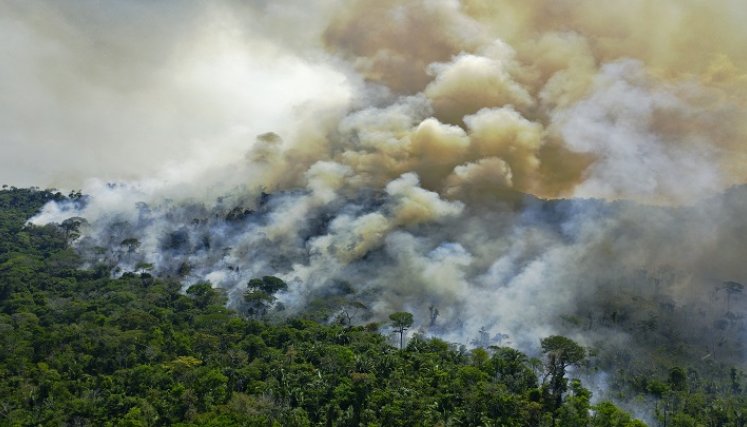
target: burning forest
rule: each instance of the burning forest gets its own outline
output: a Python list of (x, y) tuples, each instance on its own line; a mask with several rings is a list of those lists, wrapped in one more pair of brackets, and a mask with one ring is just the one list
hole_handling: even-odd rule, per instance
[(17, 184), (80, 188), (80, 192), (48, 201), (29, 221), (29, 226), (60, 224), (85, 269), (101, 271), (113, 279), (144, 276), (176, 281), (183, 292), (203, 283), (225, 295), (225, 305), (249, 319), (278, 322), (301, 318), (350, 327), (387, 323), (392, 313), (412, 313), (407, 329), (400, 325), (396, 342), (434, 338), (475, 348), (513, 348), (538, 356), (543, 337), (567, 336), (591, 351), (594, 367), (577, 370), (597, 396), (614, 400), (652, 424), (687, 425), (662, 416), (662, 391), (629, 377), (667, 374), (672, 392), (679, 390), (679, 367), (720, 378), (731, 368), (731, 386), (682, 373), (690, 382), (736, 394), (745, 363), (745, 297), (747, 238), (747, 52), (746, 7), (739, 1), (646, 0), (612, 3), (594, 1), (370, 0), (128, 3), (10, 2), (0, 5), (1, 51), (14, 59), (0, 69), (0, 126), (4, 140), (1, 179)]

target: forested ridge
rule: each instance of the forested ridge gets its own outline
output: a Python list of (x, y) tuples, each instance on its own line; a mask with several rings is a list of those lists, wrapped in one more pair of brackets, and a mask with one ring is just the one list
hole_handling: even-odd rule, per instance
[[(286, 284), (270, 276), (249, 282), (241, 314), (226, 308), (227, 295), (203, 282), (183, 291), (178, 279), (153, 277), (147, 273), (127, 273), (113, 280), (107, 268), (81, 268), (80, 260), (68, 242), (75, 237), (75, 225), (26, 226), (26, 222), (46, 201), (68, 197), (55, 192), (12, 188), (0, 192), (0, 425), (225, 426), (359, 426), (644, 426), (610, 402), (591, 403), (592, 393), (565, 371), (572, 366), (593, 371), (595, 355), (564, 336), (537, 338), (544, 357), (539, 360), (507, 347), (469, 349), (434, 338), (415, 336), (398, 349), (402, 333), (413, 321), (409, 313), (392, 313), (391, 323), (354, 326), (351, 321), (321, 322), (312, 314), (279, 320), (265, 316), (263, 303)], [(747, 422), (747, 404), (741, 383), (741, 372), (732, 367), (728, 381), (697, 379), (697, 371), (651, 360), (667, 373), (657, 378), (628, 378), (620, 371), (615, 378), (625, 383), (617, 392), (640, 396), (639, 404), (651, 406), (656, 424), (671, 426), (744, 426)], [(385, 334), (398, 331), (396, 346)]]

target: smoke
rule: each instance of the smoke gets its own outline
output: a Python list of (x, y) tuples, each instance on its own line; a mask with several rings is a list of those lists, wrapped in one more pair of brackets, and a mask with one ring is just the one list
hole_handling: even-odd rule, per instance
[[(706, 132), (708, 122), (717, 123), (720, 119), (708, 116), (713, 112), (696, 108), (677, 96), (677, 92), (687, 92), (690, 88), (681, 83), (672, 88), (666, 84), (658, 85), (646, 76), (639, 62), (627, 61), (604, 65), (593, 83), (593, 93), (569, 109), (556, 112), (554, 123), (566, 144), (575, 152), (593, 154), (597, 159), (586, 171), (586, 177), (574, 190), (574, 195), (616, 198), (634, 195), (640, 200), (685, 202), (695, 200), (705, 192), (711, 194), (722, 188), (724, 179), (721, 169), (711, 167), (718, 164), (717, 151)], [(696, 123), (681, 128), (671, 123)]]
[(15, 60), (0, 67), (0, 121), (6, 152), (0, 177), (21, 182), (82, 183), (88, 199), (49, 204), (32, 222), (44, 224), (79, 215), (87, 220), (75, 245), (90, 264), (110, 266), (114, 275), (134, 270), (179, 277), (186, 285), (204, 280), (228, 290), (231, 303), (239, 309), (248, 279), (272, 273), (289, 282), (289, 291), (278, 296), (288, 314), (299, 313), (324, 300), (360, 301), (369, 307), (361, 321), (384, 321), (392, 311), (413, 311), (419, 330), (463, 343), (487, 333), (487, 343), (513, 344), (530, 352), (548, 334), (565, 333), (584, 343), (621, 351), (653, 341), (652, 315), (681, 333), (694, 352), (711, 352), (717, 335), (721, 354), (741, 358), (739, 313), (746, 307), (719, 290), (722, 281), (745, 281), (743, 230), (747, 199), (744, 184), (747, 128), (747, 32), (741, 24), (744, 12), (737, 1), (636, 0), (619, 4), (583, 1), (382, 0), (286, 2), (162, 2), (157, 4), (6, 2), (0, 8), (5, 49)]
[(300, 56), (293, 40), (280, 40), (262, 27), (292, 25), (297, 19), (293, 9), (271, 6), (164, 0), (155, 4), (87, 1), (6, 1), (0, 3), (0, 55), (5, 59), (0, 67), (0, 126), (4, 154), (0, 160), (0, 182), (19, 185), (51, 185), (78, 188), (92, 177), (108, 180), (138, 180), (156, 175), (173, 183), (189, 183), (244, 155), (256, 135), (274, 129), (283, 136), (293, 131), (288, 124), (296, 109), (313, 100), (316, 106), (333, 107), (346, 105), (350, 90), (346, 76), (330, 62)]

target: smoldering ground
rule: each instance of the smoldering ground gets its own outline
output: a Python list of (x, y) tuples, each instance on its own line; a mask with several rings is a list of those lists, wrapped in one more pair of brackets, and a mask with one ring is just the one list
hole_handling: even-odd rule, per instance
[[(218, 2), (213, 5), (165, 1), (151, 7), (84, 3), (5, 2), (6, 32), (14, 36), (3, 48), (21, 60), (3, 67), (4, 121), (0, 122), (13, 160), (39, 156), (40, 175), (27, 166), (4, 179), (66, 176), (69, 182), (84, 182), (85, 201), (49, 204), (34, 223), (60, 222), (72, 216), (85, 218), (76, 246), (91, 265), (106, 265), (116, 274), (150, 267), (157, 274), (179, 276), (186, 285), (204, 280), (227, 290), (237, 308), (249, 278), (277, 274), (291, 285), (279, 298), (287, 314), (301, 313), (313, 302), (332, 295), (367, 306), (357, 321), (381, 321), (394, 310), (412, 311), (419, 330), (458, 342), (509, 343), (532, 351), (541, 337), (564, 332), (586, 344), (622, 349), (645, 345), (661, 334), (679, 334), (694, 353), (741, 360), (744, 306), (737, 293), (724, 288), (724, 282), (745, 280), (743, 236), (746, 200), (744, 184), (747, 34), (739, 19), (745, 12), (736, 1), (634, 1), (616, 5), (596, 2), (440, 0), (360, 1), (348, 2)], [(138, 34), (125, 25), (137, 21), (145, 28)], [(51, 60), (62, 72), (47, 72)]]

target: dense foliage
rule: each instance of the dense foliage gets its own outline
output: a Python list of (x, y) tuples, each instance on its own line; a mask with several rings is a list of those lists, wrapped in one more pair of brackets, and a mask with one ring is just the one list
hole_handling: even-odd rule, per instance
[[(299, 318), (269, 324), (262, 315), (273, 294), (287, 286), (271, 276), (249, 282), (245, 297), (248, 308), (245, 318), (226, 308), (226, 296), (206, 283), (195, 284), (183, 292), (178, 282), (129, 272), (114, 280), (106, 269), (81, 269), (79, 259), (68, 243), (75, 235), (77, 224), (37, 227), (23, 224), (47, 200), (64, 198), (62, 194), (44, 191), (11, 189), (0, 192), (0, 425), (229, 426), (304, 426), (308, 425), (371, 426), (643, 426), (608, 401), (591, 406), (591, 393), (577, 380), (567, 380), (566, 368), (582, 362), (587, 351), (565, 337), (549, 337), (542, 341), (545, 363), (506, 347), (470, 350), (436, 339), (415, 336), (400, 350), (379, 333), (379, 325), (325, 324)], [(706, 395), (693, 384), (690, 373), (679, 368), (660, 381), (653, 378), (640, 387), (656, 402), (656, 413), (663, 426), (715, 425), (745, 426), (746, 405), (738, 381), (727, 397)], [(410, 313), (394, 313), (388, 329), (398, 331), (397, 342), (412, 320)]]

